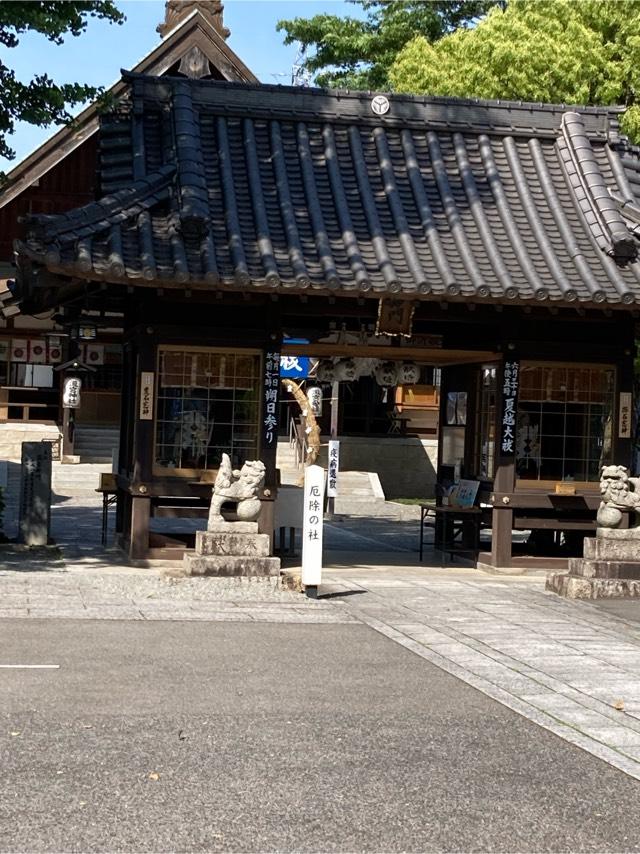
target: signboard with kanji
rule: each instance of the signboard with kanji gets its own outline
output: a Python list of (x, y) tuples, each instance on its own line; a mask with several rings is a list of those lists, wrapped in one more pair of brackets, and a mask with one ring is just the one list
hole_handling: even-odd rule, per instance
[(339, 452), (340, 444), (339, 440), (330, 440), (328, 448), (328, 469), (327, 492), (327, 496), (334, 498), (338, 496), (338, 483), (339, 461)]
[(304, 379), (308, 377), (310, 358), (305, 356), (282, 355), (280, 361), (280, 376), (284, 378), (297, 379)]
[(265, 352), (264, 373), (263, 414), (263, 432), (262, 447), (263, 451), (276, 447), (278, 430), (278, 394), (280, 378), (280, 353), (276, 351), (269, 351)]
[(140, 399), (139, 420), (153, 420), (154, 378), (154, 372), (141, 372), (140, 387)]
[(323, 519), (324, 483), (324, 469), (320, 466), (312, 465), (305, 468), (304, 490), (303, 535), (302, 558), (302, 583), (305, 587), (310, 586), (314, 587), (319, 585), (321, 581), (322, 565)]
[(519, 361), (512, 361), (506, 361), (504, 365), (502, 394), (503, 392), (502, 427), (500, 449), (502, 456), (515, 456), (516, 437), (517, 403), (519, 380)]
[(619, 396), (619, 430), (618, 434), (619, 438), (631, 438), (632, 407), (632, 395), (628, 392), (621, 392)]

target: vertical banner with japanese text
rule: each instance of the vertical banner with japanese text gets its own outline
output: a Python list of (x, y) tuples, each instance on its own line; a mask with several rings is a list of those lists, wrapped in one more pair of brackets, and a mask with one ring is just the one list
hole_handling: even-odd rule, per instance
[(324, 482), (324, 469), (320, 466), (312, 465), (305, 468), (304, 489), (302, 564), (302, 585), (307, 586), (317, 586), (321, 583), (322, 565)]
[(264, 363), (263, 421), (262, 451), (268, 451), (277, 447), (278, 427), (278, 407), (280, 367), (280, 353), (278, 349), (273, 349), (265, 352)]
[(503, 401), (501, 427), (500, 453), (504, 457), (510, 457), (515, 456), (516, 446), (517, 403), (519, 382), (519, 362), (514, 360), (504, 362), (502, 391)]
[(327, 491), (327, 496), (334, 498), (338, 496), (339, 451), (340, 445), (339, 440), (330, 440), (328, 448), (328, 468)]

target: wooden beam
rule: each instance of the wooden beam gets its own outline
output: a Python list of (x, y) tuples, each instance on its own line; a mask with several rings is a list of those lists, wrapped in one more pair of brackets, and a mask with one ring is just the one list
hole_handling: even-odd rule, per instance
[(410, 359), (443, 366), (458, 364), (467, 364), (498, 361), (502, 358), (501, 354), (491, 351), (472, 351), (431, 348), (417, 348), (393, 346), (359, 345), (318, 343), (314, 344), (289, 344), (283, 343), (282, 353), (302, 356), (325, 357), (352, 357), (406, 360)]

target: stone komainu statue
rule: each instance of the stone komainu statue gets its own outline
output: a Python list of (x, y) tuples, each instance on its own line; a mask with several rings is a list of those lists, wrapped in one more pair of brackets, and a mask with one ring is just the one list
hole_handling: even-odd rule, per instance
[(233, 470), (228, 454), (223, 454), (221, 464), (214, 485), (208, 520), (208, 531), (213, 526), (225, 521), (220, 511), (222, 506), (225, 502), (237, 502), (237, 515), (241, 521), (253, 521), (257, 519), (260, 513), (261, 505), (258, 495), (264, 484), (266, 471), (264, 463), (259, 460), (245, 462), (240, 470)]
[[(599, 527), (608, 528), (617, 528), (622, 520), (623, 510), (630, 510), (636, 513), (640, 512), (640, 478), (630, 477), (628, 469), (620, 465), (607, 465), (602, 468), (600, 484), (601, 502), (597, 514), (597, 523)], [(635, 517), (632, 524), (637, 525), (638, 521)]]

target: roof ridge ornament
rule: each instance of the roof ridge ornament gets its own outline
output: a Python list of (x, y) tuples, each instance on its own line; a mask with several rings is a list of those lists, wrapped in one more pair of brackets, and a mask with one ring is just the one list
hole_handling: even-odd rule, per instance
[(225, 41), (230, 36), (230, 31), (223, 23), (223, 13), (224, 7), (220, 0), (168, 0), (165, 4), (165, 20), (156, 29), (162, 38), (195, 11), (199, 11), (205, 19)]

